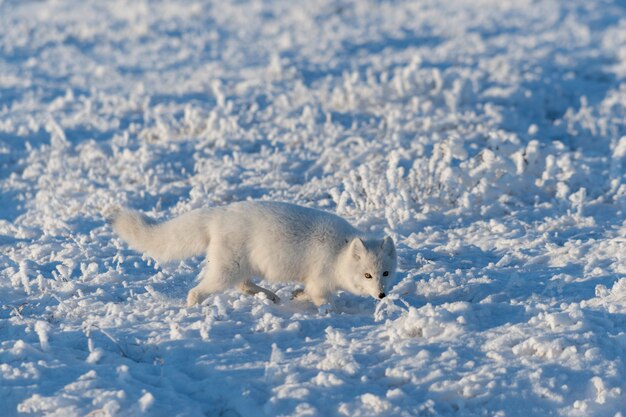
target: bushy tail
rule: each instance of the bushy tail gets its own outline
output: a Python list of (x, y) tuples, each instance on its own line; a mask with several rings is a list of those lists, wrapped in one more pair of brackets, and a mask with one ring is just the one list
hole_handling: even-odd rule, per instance
[(209, 236), (207, 228), (207, 222), (208, 210), (195, 210), (163, 223), (158, 224), (138, 212), (127, 209), (122, 209), (114, 217), (112, 223), (113, 229), (134, 249), (145, 253), (161, 262), (183, 259), (189, 257), (206, 253), (209, 242)]

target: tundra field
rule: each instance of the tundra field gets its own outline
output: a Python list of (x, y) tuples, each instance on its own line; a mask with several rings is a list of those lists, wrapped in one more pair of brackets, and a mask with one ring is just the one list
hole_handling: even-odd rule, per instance
[[(620, 0), (288, 1), (34, 1), (0, 0), (0, 416), (139, 416), (332, 416), (460, 416), (465, 417), (626, 416), (626, 2)], [(329, 309), (288, 297), (299, 286), (264, 284), (283, 300), (276, 306), (262, 294), (252, 297), (233, 290), (211, 296), (200, 306), (186, 308), (185, 297), (203, 266), (201, 257), (162, 265), (128, 248), (105, 220), (110, 209), (118, 205), (140, 210), (160, 221), (199, 208), (249, 199), (284, 201), (335, 212), (362, 230), (394, 237), (400, 265), (395, 284), (383, 301), (338, 292)]]

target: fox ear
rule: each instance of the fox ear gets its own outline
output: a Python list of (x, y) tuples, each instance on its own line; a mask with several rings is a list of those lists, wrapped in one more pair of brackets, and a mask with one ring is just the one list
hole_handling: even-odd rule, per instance
[(362, 239), (357, 237), (353, 239), (350, 245), (350, 250), (355, 259), (359, 260), (364, 253), (366, 249), (365, 245)]
[(393, 239), (388, 236), (387, 236), (383, 239), (382, 244), (382, 246), (383, 252), (390, 256), (394, 254), (395, 254), (395, 245), (393, 241)]

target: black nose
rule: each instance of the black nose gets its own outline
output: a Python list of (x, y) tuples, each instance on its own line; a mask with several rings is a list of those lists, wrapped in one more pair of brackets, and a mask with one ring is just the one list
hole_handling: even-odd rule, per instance
[(381, 299), (385, 298), (386, 294), (384, 292), (380, 292), (382, 293), (379, 293), (378, 298)]

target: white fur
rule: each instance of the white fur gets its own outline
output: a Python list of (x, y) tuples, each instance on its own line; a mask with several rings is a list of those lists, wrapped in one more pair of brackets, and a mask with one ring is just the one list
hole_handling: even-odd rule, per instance
[[(369, 239), (342, 218), (326, 212), (285, 203), (271, 202), (241, 202), (222, 207), (195, 210), (161, 224), (155, 224), (137, 212), (126, 210), (119, 211), (113, 222), (114, 230), (133, 247), (163, 262), (206, 253), (208, 262), (200, 283), (188, 293), (188, 305), (200, 304), (209, 294), (235, 286), (247, 293), (263, 292), (274, 301), (278, 300), (275, 294), (252, 283), (252, 277), (260, 277), (269, 282), (301, 282), (305, 285), (304, 294), (318, 306), (326, 302), (330, 294), (340, 289), (359, 295), (370, 295), (378, 299), (395, 275), (396, 265), (396, 250), (391, 238)], [(370, 279), (365, 277), (366, 272), (371, 275)], [(389, 276), (382, 276), (386, 270)]]

